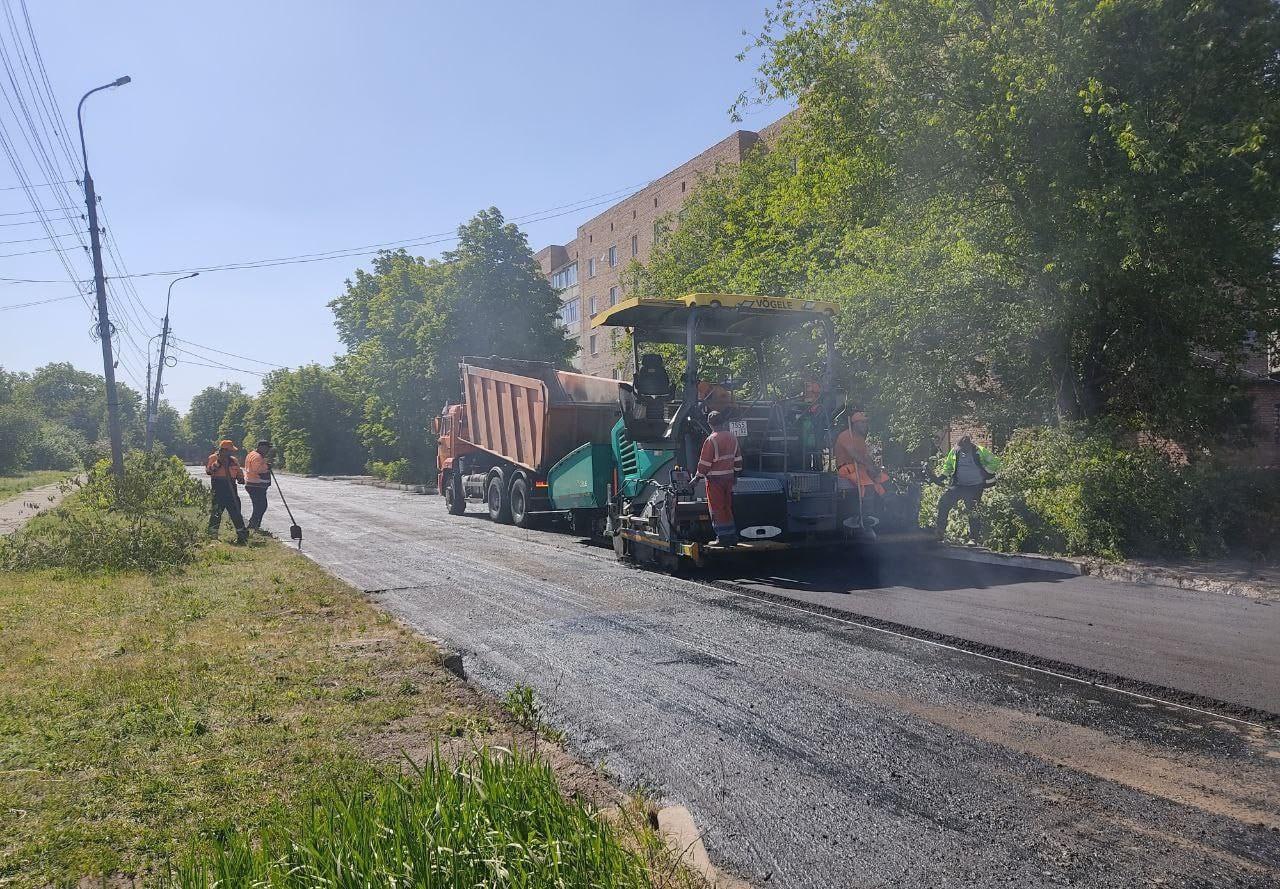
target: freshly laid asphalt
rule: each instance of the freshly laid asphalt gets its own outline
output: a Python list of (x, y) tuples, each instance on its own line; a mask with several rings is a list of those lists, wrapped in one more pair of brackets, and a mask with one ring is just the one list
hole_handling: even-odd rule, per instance
[[(1280, 885), (1280, 735), (1264, 726), (1177, 706), (864, 625), (855, 613), (972, 642), (974, 648), (1013, 651), (1276, 713), (1278, 609), (1249, 600), (944, 562), (920, 554), (887, 561), (878, 579), (835, 558), (777, 560), (680, 580), (615, 563), (612, 552), (567, 534), (495, 526), (479, 513), (448, 517), (440, 498), (287, 476), (284, 490), (305, 533), (304, 552), (414, 627), (462, 653), (470, 679), (500, 694), (521, 683), (531, 686), (574, 752), (629, 783), (690, 807), (718, 864), (761, 886)], [(274, 495), (266, 526), (287, 540), (288, 520)]]

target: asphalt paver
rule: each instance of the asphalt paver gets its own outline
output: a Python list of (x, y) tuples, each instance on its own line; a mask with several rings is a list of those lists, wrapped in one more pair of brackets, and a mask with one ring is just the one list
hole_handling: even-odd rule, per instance
[[(690, 807), (715, 862), (760, 886), (1274, 886), (1280, 884), (1280, 737), (1267, 727), (1134, 695), (934, 643), (898, 635), (734, 588), (647, 572), (615, 562), (611, 551), (564, 534), (494, 525), (479, 513), (449, 517), (440, 498), (285, 476), (286, 495), (305, 533), (304, 552), (418, 630), (461, 652), (469, 678), (501, 695), (519, 683), (533, 687), (549, 722), (564, 731), (571, 750), (630, 784)], [(275, 497), (265, 525), (287, 538), (288, 519)]]

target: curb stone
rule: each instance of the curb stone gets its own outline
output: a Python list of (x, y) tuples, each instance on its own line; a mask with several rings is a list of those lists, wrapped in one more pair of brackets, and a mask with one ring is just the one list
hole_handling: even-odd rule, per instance
[(407, 484), (390, 482), (368, 476), (338, 476), (320, 475), (314, 477), (323, 480), (340, 481), (367, 486), (395, 490), (399, 490), (419, 494), (438, 494), (435, 485), (415, 484)]
[(657, 812), (658, 829), (672, 850), (678, 853), (684, 864), (701, 875), (713, 889), (749, 889), (749, 884), (722, 872), (713, 865), (691, 814), (687, 808), (678, 805), (663, 808)]
[(941, 557), (956, 560), (1024, 568), (1077, 576), (1090, 575), (1113, 581), (1147, 584), (1249, 598), (1263, 602), (1280, 601), (1280, 587), (1273, 584), (1234, 580), (1227, 580), (1155, 566), (1145, 566), (1121, 562), (1110, 562), (1100, 559), (1058, 557), (1024, 553), (1008, 554), (977, 547), (964, 547), (951, 544), (942, 544), (937, 552)]

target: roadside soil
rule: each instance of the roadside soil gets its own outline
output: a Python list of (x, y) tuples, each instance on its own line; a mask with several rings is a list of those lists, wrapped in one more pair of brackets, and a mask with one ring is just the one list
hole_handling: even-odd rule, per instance
[(566, 754), (549, 732), (522, 714), (522, 725), (495, 698), (460, 680), (443, 665), (440, 650), (369, 603), (361, 594), (277, 542), (256, 538), (247, 548), (211, 544), (191, 570), (169, 577), (122, 575), (76, 578), (57, 572), (13, 572), (0, 587), (0, 770), (0, 886), (22, 887), (69, 883), (124, 885), (148, 882), (201, 840), (229, 827), (252, 827), (320, 784), (379, 768), (403, 768), (437, 754), (456, 759), (480, 745), (535, 750), (554, 767), (565, 795), (595, 808), (637, 814), (617, 819), (623, 840), (647, 855), (658, 887), (704, 885), (680, 867), (652, 829), (645, 804), (624, 794), (601, 773)]
[(63, 481), (50, 484), (45, 484), (23, 491), (0, 496), (0, 536), (7, 535), (15, 531), (36, 515), (49, 511), (57, 506), (65, 495)]

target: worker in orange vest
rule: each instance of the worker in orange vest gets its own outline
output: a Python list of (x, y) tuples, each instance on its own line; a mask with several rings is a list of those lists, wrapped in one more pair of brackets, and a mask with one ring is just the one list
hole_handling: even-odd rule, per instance
[(248, 533), (243, 518), (240, 499), (236, 485), (244, 483), (243, 471), (233, 453), (236, 449), (233, 440), (224, 439), (219, 442), (218, 450), (209, 456), (206, 462), (206, 473), (211, 479), (212, 501), (208, 530), (211, 535), (217, 535), (220, 527), (223, 510), (228, 513), (236, 530), (236, 543), (241, 544), (247, 543)]
[(267, 495), (272, 479), (272, 467), (273, 447), (271, 441), (263, 439), (258, 441), (255, 449), (246, 455), (244, 470), (245, 480), (244, 484), (252, 505), (251, 515), (247, 524), (248, 530), (260, 530), (261, 522), (267, 508)]
[(877, 496), (885, 493), (884, 483), (889, 480), (889, 476), (871, 454), (866, 438), (869, 428), (869, 424), (865, 410), (855, 409), (849, 411), (847, 427), (837, 436), (834, 448), (838, 474), (857, 486), (860, 497), (864, 499), (873, 491)]
[(695, 477), (705, 479), (709, 511), (718, 544), (731, 547), (737, 543), (737, 530), (732, 507), (732, 494), (736, 477), (743, 469), (743, 460), (737, 439), (728, 429), (728, 419), (719, 411), (713, 411), (707, 416), (712, 432), (703, 443)]

